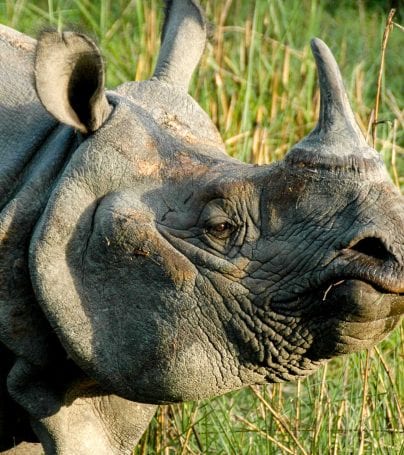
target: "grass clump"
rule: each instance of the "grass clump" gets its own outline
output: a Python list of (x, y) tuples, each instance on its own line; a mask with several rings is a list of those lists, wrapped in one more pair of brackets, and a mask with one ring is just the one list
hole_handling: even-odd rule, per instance
[[(357, 120), (370, 139), (381, 56), (381, 44), (388, 11), (375, 1), (343, 2), (312, 0), (260, 0), (252, 3), (239, 0), (205, 1), (201, 2), (209, 18), (215, 25), (210, 42), (193, 79), (190, 92), (209, 114), (223, 135), (229, 153), (243, 160), (261, 164), (281, 159), (287, 151), (315, 125), (319, 102), (319, 95), (314, 61), (309, 50), (309, 41), (314, 35), (324, 39), (332, 49), (340, 66)], [(402, 325), (386, 340), (371, 351), (333, 360), (324, 368), (305, 380), (294, 384), (280, 384), (241, 390), (213, 400), (161, 407), (134, 454), (333, 454), (402, 454), (404, 437), (403, 401), (404, 393), (404, 330)], [(119, 0), (7, 0), (0, 3), (0, 21), (34, 36), (43, 25), (66, 29), (72, 24), (97, 38), (107, 62), (107, 84), (111, 87), (128, 80), (147, 79), (152, 73), (159, 49), (159, 32), (163, 9), (159, 1)], [(402, 79), (404, 65), (402, 57), (403, 31), (394, 17), (386, 52), (375, 145), (382, 155), (397, 186), (404, 188), (404, 95)]]

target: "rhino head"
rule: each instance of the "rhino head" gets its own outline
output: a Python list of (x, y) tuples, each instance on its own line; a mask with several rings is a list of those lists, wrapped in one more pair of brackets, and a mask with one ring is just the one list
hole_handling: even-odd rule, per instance
[(36, 90), (44, 106), (58, 121), (74, 127), (83, 138), (54, 187), (47, 206), (33, 234), (30, 249), (30, 271), (35, 292), (43, 311), (69, 354), (84, 371), (110, 391), (131, 400), (152, 403), (176, 402), (217, 395), (250, 384), (293, 380), (308, 375), (329, 358), (369, 348), (386, 336), (398, 322), (404, 309), (404, 199), (392, 183), (378, 153), (367, 145), (349, 105), (337, 65), (328, 47), (317, 38), (311, 43), (318, 70), (321, 94), (319, 124), (280, 161), (263, 167), (242, 163), (225, 155), (222, 141), (210, 119), (187, 93), (188, 83), (204, 49), (207, 26), (201, 11), (193, 1), (173, 1), (164, 28), (161, 50), (154, 76), (148, 81), (124, 84), (113, 91), (104, 91), (104, 69), (98, 48), (81, 34), (45, 32), (39, 41), (36, 58)]

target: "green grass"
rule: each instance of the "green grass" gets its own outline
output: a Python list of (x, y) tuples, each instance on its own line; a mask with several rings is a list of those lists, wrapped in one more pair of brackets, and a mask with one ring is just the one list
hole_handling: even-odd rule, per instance
[[(250, 162), (269, 163), (281, 158), (290, 147), (314, 126), (319, 100), (315, 67), (309, 48), (310, 37), (319, 36), (329, 44), (339, 62), (350, 98), (359, 123), (366, 133), (374, 107), (380, 61), (380, 49), (387, 13), (375, 1), (259, 0), (252, 2), (237, 0), (204, 0), (202, 4), (209, 18), (216, 26), (191, 86), (191, 93), (209, 114), (221, 132), (230, 154)], [(135, 454), (345, 454), (403, 454), (404, 348), (404, 328), (402, 324), (388, 339), (369, 352), (333, 360), (323, 369), (300, 383), (276, 385), (238, 391), (216, 399), (161, 408), (136, 450)], [(44, 1), (9, 0), (0, 2), (0, 21), (34, 36), (44, 25), (67, 29), (71, 23), (95, 37), (102, 48), (107, 64), (107, 83), (111, 87), (128, 80), (146, 79), (150, 76), (157, 57), (162, 8), (158, 0), (97, 0)], [(382, 89), (376, 147), (381, 152), (396, 184), (404, 188), (404, 115), (403, 58), (404, 32), (395, 25), (388, 42)]]

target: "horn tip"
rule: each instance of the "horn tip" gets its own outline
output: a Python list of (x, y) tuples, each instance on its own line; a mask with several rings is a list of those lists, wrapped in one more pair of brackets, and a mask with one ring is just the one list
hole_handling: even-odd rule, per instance
[(314, 55), (319, 54), (324, 54), (325, 52), (329, 53), (330, 52), (329, 48), (324, 41), (319, 38), (315, 37), (311, 39), (310, 43), (312, 51)]

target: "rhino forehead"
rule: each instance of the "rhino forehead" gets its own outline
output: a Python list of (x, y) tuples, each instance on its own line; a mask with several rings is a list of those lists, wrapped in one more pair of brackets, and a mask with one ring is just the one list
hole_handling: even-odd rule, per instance
[(82, 153), (78, 153), (69, 165), (69, 170), (75, 166), (80, 174), (89, 173), (87, 180), (90, 185), (108, 177), (113, 181), (129, 179), (141, 180), (147, 178), (153, 187), (152, 180), (160, 181), (164, 179), (183, 180), (209, 171), (214, 161), (232, 161), (224, 153), (223, 144), (214, 125), (192, 98), (182, 92), (176, 93), (175, 89), (167, 90), (164, 83), (157, 81), (147, 81), (143, 83), (129, 83), (115, 92), (109, 92), (108, 96), (113, 108), (107, 121), (82, 148)]
[(218, 148), (224, 152), (224, 146), (220, 135), (213, 123), (206, 113), (191, 96), (179, 89), (171, 85), (161, 81), (155, 80), (132, 83), (126, 83), (117, 88), (116, 92), (127, 100), (131, 100), (134, 104), (144, 109), (147, 114), (151, 116), (157, 124), (175, 138), (189, 144), (199, 144)]

